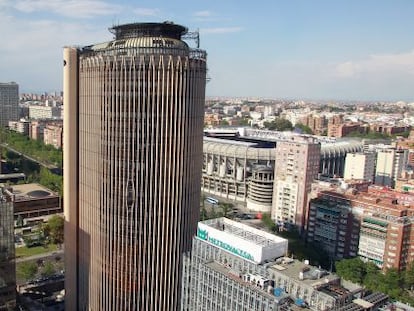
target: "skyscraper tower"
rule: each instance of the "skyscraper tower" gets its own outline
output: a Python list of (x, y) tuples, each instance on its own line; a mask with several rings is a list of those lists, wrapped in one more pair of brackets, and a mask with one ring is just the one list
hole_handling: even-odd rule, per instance
[(66, 310), (177, 310), (180, 302), (181, 276), (183, 253), (191, 250), (191, 238), (195, 234), (198, 221), (202, 156), (202, 137), (206, 74), (206, 52), (198, 49), (191, 49), (181, 38), (188, 31), (184, 26), (167, 23), (140, 23), (117, 26), (111, 29), (115, 36), (114, 41), (78, 48), (70, 47), (64, 48), (64, 154), (66, 301)]
[(19, 119), (19, 97), (18, 84), (14, 82), (8, 83), (0, 83), (0, 127), (4, 127), (8, 126), (8, 121), (15, 121)]

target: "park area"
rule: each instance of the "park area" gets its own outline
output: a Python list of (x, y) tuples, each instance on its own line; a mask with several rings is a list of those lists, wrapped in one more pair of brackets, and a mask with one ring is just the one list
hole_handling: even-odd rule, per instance
[(21, 284), (29, 282), (40, 282), (45, 279), (54, 277), (59, 278), (63, 273), (64, 268), (62, 247), (63, 239), (63, 226), (64, 222), (62, 217), (58, 215), (54, 215), (46, 222), (40, 222), (29, 227), (16, 228), (15, 242), (16, 272), (17, 284)]

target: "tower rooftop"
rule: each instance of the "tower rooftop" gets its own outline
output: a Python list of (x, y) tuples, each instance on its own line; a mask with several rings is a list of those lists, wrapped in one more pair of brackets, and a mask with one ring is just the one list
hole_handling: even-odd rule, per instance
[(133, 38), (140, 37), (162, 37), (171, 38), (175, 39), (180, 40), (182, 35), (186, 34), (188, 30), (186, 27), (169, 22), (165, 22), (161, 23), (132, 23), (114, 26), (108, 30), (115, 35), (116, 40)]

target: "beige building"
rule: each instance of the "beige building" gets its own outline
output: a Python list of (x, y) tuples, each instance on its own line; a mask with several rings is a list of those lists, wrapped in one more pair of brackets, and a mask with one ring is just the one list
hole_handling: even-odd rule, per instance
[(375, 165), (376, 155), (374, 152), (366, 153), (360, 152), (358, 153), (349, 153), (346, 155), (344, 175), (345, 180), (355, 179), (369, 181), (374, 182)]
[(116, 26), (110, 30), (116, 37), (111, 41), (81, 48), (64, 48), (64, 101), (65, 109), (64, 132), (64, 177), (66, 294), (65, 310), (178, 310), (181, 296), (181, 274), (183, 266), (183, 253), (191, 251), (191, 239), (196, 232), (199, 214), (203, 124), (206, 76), (206, 54), (204, 50), (190, 48), (181, 38), (188, 31), (185, 27), (167, 22), (163, 23), (139, 23)]
[(63, 147), (63, 125), (61, 124), (47, 124), (45, 128), (44, 129), (44, 137), (43, 139), (45, 144), (49, 144), (54, 146), (54, 147), (59, 149)]
[(43, 142), (44, 134), (44, 129), (46, 125), (44, 121), (31, 121), (31, 128), (30, 135), (31, 139), (40, 140), (42, 140)]
[(301, 229), (304, 227), (307, 215), (307, 196), (311, 189), (311, 185), (313, 181), (317, 176), (319, 169), (320, 152), (321, 148), (320, 144), (312, 137), (292, 136), (291, 140), (286, 140), (277, 142), (275, 164), (275, 176), (272, 212), (272, 218), (281, 225), (295, 225)]

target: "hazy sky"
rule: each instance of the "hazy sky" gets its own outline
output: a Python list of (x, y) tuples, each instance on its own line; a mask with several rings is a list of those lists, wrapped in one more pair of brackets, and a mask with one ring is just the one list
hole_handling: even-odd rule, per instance
[(112, 34), (106, 29), (115, 24), (138, 22), (159, 22), (167, 20), (187, 26), (191, 30), (200, 29), (201, 47), (207, 50), (210, 81), (207, 87), (207, 96), (252, 96), (278, 98), (335, 99), (355, 99), (414, 100), (414, 0), (345, 0), (339, 1), (325, 0), (275, 0), (259, 1), (237, 0), (147, 1), (117, 0), (0, 0), (0, 82), (17, 81), (22, 91), (44, 92), (62, 89), (62, 47), (68, 45), (86, 45), (112, 40)]

